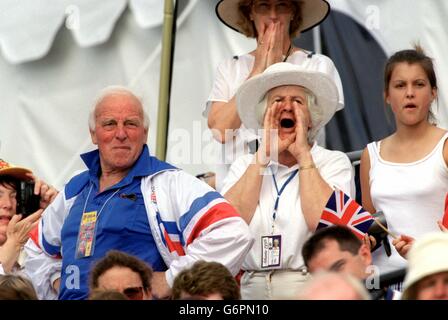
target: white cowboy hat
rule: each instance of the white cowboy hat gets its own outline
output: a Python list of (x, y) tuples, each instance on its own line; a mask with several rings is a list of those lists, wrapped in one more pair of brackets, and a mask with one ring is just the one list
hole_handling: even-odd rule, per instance
[(404, 289), (402, 299), (412, 299), (412, 292), (411, 288), (419, 281), (428, 276), (442, 272), (448, 272), (448, 254), (446, 254), (448, 250), (448, 233), (438, 232), (429, 234), (415, 242), (408, 254), (408, 270), (405, 278), (403, 287)]
[[(326, 0), (301, 0), (302, 4), (301, 10), (302, 12), (302, 22), (298, 30), (293, 30), (295, 34), (296, 31), (304, 32), (321, 23), (328, 15), (330, 11), (330, 6)], [(245, 17), (239, 12), (239, 4), (242, 0), (221, 0), (216, 6), (215, 10), (218, 17), (225, 25), (236, 31), (245, 34), (240, 24), (241, 19)], [(291, 0), (295, 2), (299, 0)]]
[(262, 119), (259, 115), (264, 115), (264, 110), (257, 110), (258, 106), (265, 96), (268, 91), (279, 86), (292, 85), (296, 85), (306, 88), (316, 96), (315, 106), (308, 106), (312, 121), (312, 126), (309, 135), (313, 137), (318, 130), (328, 123), (337, 110), (338, 104), (338, 91), (334, 82), (327, 74), (320, 72), (307, 70), (300, 66), (284, 62), (280, 62), (270, 66), (261, 74), (255, 76), (242, 84), (236, 94), (237, 109), (241, 120), (246, 128), (257, 130), (262, 129)]
[(0, 160), (0, 176), (10, 176), (14, 178), (16, 178), (20, 180), (28, 180), (32, 179), (31, 177), (26, 174), (32, 174), (32, 171), (26, 168), (13, 166), (7, 162), (1, 159)]

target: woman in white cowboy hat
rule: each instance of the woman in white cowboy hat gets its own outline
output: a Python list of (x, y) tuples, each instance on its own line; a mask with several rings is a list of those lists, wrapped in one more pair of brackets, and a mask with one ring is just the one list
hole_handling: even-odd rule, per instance
[[(344, 152), (325, 150), (314, 142), (317, 132), (332, 118), (338, 107), (338, 92), (333, 80), (325, 73), (307, 70), (302, 67), (288, 63), (278, 63), (268, 67), (263, 73), (245, 82), (238, 91), (236, 97), (239, 116), (246, 127), (257, 130), (263, 128), (263, 138), (260, 147), (254, 155), (248, 154), (239, 158), (233, 163), (225, 180), (222, 192), (247, 223), (255, 241), (243, 264), (244, 273), (241, 279), (242, 299), (292, 299), (308, 277), (301, 254), (302, 245), (316, 228), (324, 208), (335, 187), (354, 197), (354, 173), (350, 162)], [(278, 250), (274, 250), (274, 243), (278, 244)]]
[(219, 66), (212, 90), (209, 96), (205, 113), (208, 118), (208, 124), (216, 140), (227, 145), (223, 156), (224, 166), (219, 166), (216, 179), (218, 191), (230, 165), (238, 156), (247, 153), (249, 142), (257, 140), (257, 136), (245, 128), (237, 112), (234, 95), (241, 84), (245, 81), (262, 72), (272, 64), (284, 61), (294, 64), (300, 65), (306, 69), (327, 73), (334, 81), (339, 93), (338, 110), (343, 108), (344, 101), (341, 81), (338, 73), (332, 61), (326, 56), (309, 52), (294, 46), (292, 40), (295, 36), (312, 28), (322, 22), (330, 12), (330, 5), (324, 0), (221, 0), (216, 7), (217, 16), (224, 24), (238, 32), (257, 40), (257, 46), (252, 52), (225, 60)]

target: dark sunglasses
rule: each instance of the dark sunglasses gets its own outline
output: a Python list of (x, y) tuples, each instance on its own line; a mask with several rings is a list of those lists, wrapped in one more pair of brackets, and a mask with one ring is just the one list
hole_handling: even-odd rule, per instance
[(143, 300), (143, 292), (144, 288), (140, 286), (141, 287), (130, 287), (123, 290), (123, 294), (131, 300)]

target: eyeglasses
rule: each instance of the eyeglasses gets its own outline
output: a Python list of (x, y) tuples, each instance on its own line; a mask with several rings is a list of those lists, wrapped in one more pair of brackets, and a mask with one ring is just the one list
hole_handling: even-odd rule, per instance
[(143, 300), (143, 287), (130, 287), (123, 290), (123, 294), (131, 300)]
[(254, 11), (258, 14), (265, 15), (269, 14), (271, 12), (272, 8), (274, 8), (276, 13), (279, 14), (286, 14), (291, 13), (292, 9), (292, 5), (291, 1), (276, 1), (273, 3), (266, 0), (262, 0), (258, 1), (254, 1), (253, 6)]

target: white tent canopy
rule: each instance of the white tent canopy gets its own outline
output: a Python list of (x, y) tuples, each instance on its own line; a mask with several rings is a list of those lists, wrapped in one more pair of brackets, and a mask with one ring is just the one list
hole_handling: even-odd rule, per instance
[[(89, 138), (87, 118), (94, 97), (101, 88), (111, 84), (129, 85), (142, 96), (152, 124), (149, 141), (150, 148), (154, 146), (157, 114), (163, 7), (163, 0), (110, 0), (106, 1), (84, 0), (1, 0), (0, 5), (0, 95), (0, 157), (15, 164), (32, 168), (39, 176), (60, 188), (76, 172), (85, 168), (78, 154), (94, 148)], [(253, 41), (227, 28), (216, 18), (214, 10), (217, 0), (181, 0), (180, 5), (173, 71), (167, 160), (194, 174), (213, 169), (213, 151), (217, 144), (213, 142), (207, 129), (206, 122), (201, 115), (210, 90), (218, 63), (226, 57), (247, 52), (254, 47)], [(334, 10), (339, 10), (351, 16), (370, 31), (388, 54), (403, 48), (410, 48), (412, 42), (419, 41), (429, 55), (435, 58), (440, 90), (438, 119), (441, 127), (447, 127), (448, 122), (445, 93), (448, 89), (448, 63), (442, 54), (448, 51), (446, 39), (448, 4), (445, 0), (424, 1), (414, 0), (329, 0)]]

